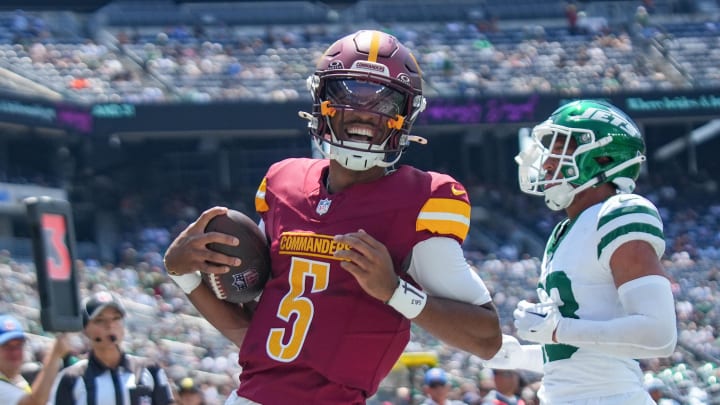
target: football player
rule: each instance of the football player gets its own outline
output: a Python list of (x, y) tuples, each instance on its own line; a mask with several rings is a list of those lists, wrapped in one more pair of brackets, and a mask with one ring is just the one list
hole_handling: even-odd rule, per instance
[(467, 264), (461, 247), (470, 223), (470, 205), (465, 187), (450, 176), (396, 164), (410, 142), (426, 143), (424, 139), (410, 134), (411, 126), (425, 107), (420, 69), (412, 53), (393, 36), (377, 31), (360, 31), (338, 40), (323, 54), (307, 84), (314, 100), (312, 113), (299, 112), (308, 121), (309, 132), (324, 159), (286, 159), (271, 166), (261, 183), (254, 201), (271, 251), (272, 277), (266, 285), (251, 319), (237, 307), (217, 300), (195, 272), (224, 272), (238, 260), (206, 249), (208, 242), (238, 243), (230, 236), (202, 231), (210, 219), (227, 211), (219, 206), (206, 211), (174, 240), (165, 255), (166, 268), (201, 313), (221, 332), (240, 347), (240, 387), (225, 404), (364, 404), (394, 365), (409, 341), (411, 320), (444, 342), (489, 360), (502, 345), (498, 317), (485, 284)]
[(538, 286), (538, 304), (521, 300), (513, 314), (518, 337), (540, 345), (521, 345), (513, 336), (504, 336), (502, 350), (486, 364), (494, 368), (521, 368), (545, 372), (538, 395), (544, 404), (623, 404), (634, 405), (654, 403), (643, 387), (643, 375), (636, 359), (666, 357), (673, 353), (677, 338), (675, 307), (670, 284), (660, 261), (665, 248), (662, 220), (655, 206), (644, 197), (632, 193), (643, 161), (645, 146), (640, 130), (630, 118), (616, 107), (601, 101), (579, 100), (562, 106), (532, 131), (532, 144), (516, 157), (521, 191), (543, 197), (551, 210), (565, 210), (567, 217), (555, 227), (546, 245)]

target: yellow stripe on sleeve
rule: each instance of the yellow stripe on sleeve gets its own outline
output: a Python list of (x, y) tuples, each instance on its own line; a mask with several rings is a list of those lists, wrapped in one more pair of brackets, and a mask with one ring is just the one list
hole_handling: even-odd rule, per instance
[(265, 199), (267, 183), (267, 178), (263, 178), (263, 179), (256, 193), (255, 200), (255, 208), (258, 213), (266, 212), (270, 209)]
[(426, 230), (438, 234), (452, 235), (462, 240), (464, 240), (469, 230), (471, 206), (466, 202), (459, 200), (444, 198), (430, 198), (422, 208), (418, 216), (416, 224), (416, 231)]

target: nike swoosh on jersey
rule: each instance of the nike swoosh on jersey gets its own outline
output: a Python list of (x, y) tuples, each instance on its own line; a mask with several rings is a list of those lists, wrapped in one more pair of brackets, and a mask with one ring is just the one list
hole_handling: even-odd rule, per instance
[(465, 194), (466, 194), (466, 191), (462, 189), (458, 189), (454, 186), (456, 185), (455, 184), (451, 185), (451, 191), (453, 195), (458, 196)]

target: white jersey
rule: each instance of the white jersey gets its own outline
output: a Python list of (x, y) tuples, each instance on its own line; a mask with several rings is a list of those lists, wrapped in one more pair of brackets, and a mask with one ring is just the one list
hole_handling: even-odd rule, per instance
[[(552, 296), (558, 294), (562, 302), (559, 309), (563, 317), (592, 320), (607, 320), (627, 315), (622, 308), (609, 263), (613, 254), (618, 247), (631, 240), (642, 240), (650, 243), (660, 258), (665, 248), (662, 221), (655, 206), (645, 198), (632, 194), (619, 194), (582, 212), (574, 221), (566, 220), (557, 225), (548, 241), (542, 264), (539, 286)], [(546, 403), (562, 403), (643, 390), (642, 372), (636, 360), (614, 356), (589, 349), (562, 344), (547, 344), (543, 346), (544, 368), (543, 384), (538, 396)]]

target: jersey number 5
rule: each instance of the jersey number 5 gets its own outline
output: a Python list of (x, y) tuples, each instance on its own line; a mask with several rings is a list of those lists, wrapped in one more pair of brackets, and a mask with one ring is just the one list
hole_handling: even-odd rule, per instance
[[(272, 328), (267, 339), (266, 348), (267, 354), (275, 360), (286, 363), (295, 360), (300, 353), (314, 316), (314, 306), (311, 300), (304, 296), (305, 292), (306, 278), (312, 278), (312, 285), (310, 293), (317, 293), (327, 289), (330, 269), (330, 264), (328, 263), (293, 257), (288, 277), (290, 289), (280, 302), (277, 313), (277, 317), (289, 323), (292, 315), (295, 314), (295, 320), (290, 329), (282, 328)], [(289, 337), (284, 336), (290, 331)]]

